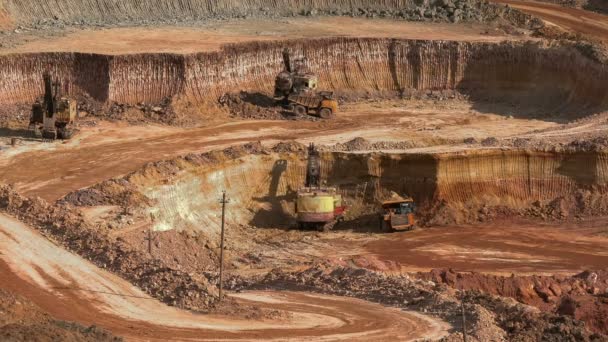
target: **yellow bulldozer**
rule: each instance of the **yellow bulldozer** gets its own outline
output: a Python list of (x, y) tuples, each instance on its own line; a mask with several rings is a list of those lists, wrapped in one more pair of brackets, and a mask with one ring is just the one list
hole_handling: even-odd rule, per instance
[(338, 103), (333, 97), (333, 93), (326, 91), (317, 91), (318, 80), (318, 76), (310, 72), (306, 66), (306, 59), (296, 59), (292, 65), (289, 49), (283, 50), (283, 57), (285, 69), (276, 76), (275, 83), (275, 88), (274, 99), (278, 102), (286, 105), (297, 115), (311, 115), (326, 119), (330, 118), (338, 112)]
[(412, 197), (402, 197), (394, 193), (393, 193), (390, 199), (382, 202), (379, 215), (380, 229), (382, 231), (398, 231), (413, 230), (416, 223), (414, 214), (416, 206)]

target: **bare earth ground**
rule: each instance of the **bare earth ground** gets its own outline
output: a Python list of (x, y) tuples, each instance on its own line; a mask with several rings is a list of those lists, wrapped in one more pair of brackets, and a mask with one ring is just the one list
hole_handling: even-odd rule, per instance
[(169, 307), (155, 300), (120, 278), (91, 264), (87, 261), (66, 251), (50, 242), (35, 231), (16, 220), (0, 214), (0, 244), (2, 252), (0, 256), (1, 287), (31, 299), (36, 304), (57, 318), (110, 328), (115, 334), (134, 339), (158, 340), (175, 339), (220, 340), (281, 338), (281, 340), (300, 340), (304, 338), (313, 341), (339, 340), (356, 341), (379, 340), (412, 340), (421, 336), (437, 338), (445, 333), (446, 326), (440, 322), (424, 316), (384, 307), (359, 300), (311, 294), (284, 292), (250, 292), (233, 295), (241, 301), (252, 302), (264, 308), (290, 312), (288, 318), (263, 321), (243, 319), (214, 315), (198, 315)]
[[(346, 106), (342, 114), (330, 122), (256, 121), (239, 120), (186, 130), (156, 125), (131, 126), (120, 123), (101, 122), (97, 127), (84, 127), (78, 137), (66, 143), (44, 143), (23, 139), (16, 148), (7, 147), (8, 138), (0, 138), (0, 180), (16, 185), (24, 194), (54, 201), (71, 191), (134, 171), (146, 163), (192, 152), (201, 152), (254, 140), (270, 143), (292, 139), (330, 144), (360, 137), (375, 141), (411, 141), (416, 146), (409, 151), (441, 151), (479, 147), (463, 144), (464, 138), (561, 137), (607, 132), (606, 121), (598, 117), (563, 128), (559, 120), (532, 120), (476, 111), (465, 101), (434, 102), (425, 100), (406, 104), (390, 101)], [(6, 216), (0, 216), (0, 274), (0, 286), (28, 298), (57, 318), (111, 328), (114, 333), (131, 338), (165, 339), (170, 337), (218, 339), (266, 339), (270, 337), (287, 337), (293, 340), (327, 340), (322, 335), (344, 340), (406, 340), (423, 336), (440, 337), (447, 327), (430, 319), (353, 299), (287, 292), (258, 292), (233, 295), (240, 301), (292, 313), (280, 322), (248, 321), (219, 316), (205, 316), (203, 320), (193, 314), (169, 308), (144, 294), (126, 282), (57, 247), (26, 226)], [(608, 263), (606, 220), (602, 218), (579, 223), (544, 224), (525, 222), (513, 222), (487, 225), (424, 229), (405, 234), (369, 235), (350, 232), (338, 232), (318, 246), (316, 253), (343, 265), (353, 265), (394, 273), (449, 267), (462, 271), (472, 270), (489, 273), (570, 274), (589, 268), (602, 268)], [(131, 28), (77, 31), (50, 41), (29, 36), (30, 42), (0, 52), (71, 51), (111, 53), (166, 52), (189, 53), (196, 51), (218, 49), (222, 44), (257, 39), (270, 40), (323, 35), (341, 35), (435, 39), (497, 41), (505, 38), (501, 32), (487, 27), (416, 23), (340, 18), (286, 19), (283, 27), (269, 21), (259, 21), (252, 25), (247, 21), (196, 28)], [(607, 17), (548, 5), (508, 0), (501, 0), (540, 16), (554, 24), (604, 39), (608, 38)]]
[(373, 241), (363, 243), (363, 255), (379, 259), (378, 267), (393, 268), (399, 271), (427, 271), (433, 268), (450, 268), (462, 272), (479, 272), (504, 275), (517, 274), (574, 274), (587, 269), (600, 269), (608, 265), (608, 231), (606, 227), (606, 219), (595, 219), (587, 221), (572, 223), (504, 222), (495, 222), (490, 225), (484, 224), (465, 226), (422, 229), (406, 234), (392, 234), (374, 237)]
[(76, 30), (61, 37), (51, 37), (43, 39), (35, 35), (29, 36), (27, 32), (21, 33), (25, 42), (13, 48), (0, 49), (1, 53), (49, 52), (66, 51), (111, 54), (154, 52), (189, 53), (217, 50), (224, 44), (251, 41), (278, 40), (283, 39), (331, 37), (341, 36), (348, 37), (387, 37), (415, 39), (435, 39), (477, 41), (497, 41), (511, 38), (499, 29), (478, 24), (463, 24), (421, 23), (380, 19), (365, 19), (341, 17), (329, 18), (294, 18), (277, 20), (238, 20), (209, 24), (204, 24), (200, 27), (161, 27), (115, 28), (95, 30)]
[(534, 1), (514, 0), (492, 0), (492, 2), (503, 4), (507, 4), (512, 7), (533, 15), (538, 17), (550, 24), (559, 26), (570, 31), (578, 32), (585, 35), (606, 41), (608, 41), (608, 16), (593, 12), (580, 9), (565, 7), (554, 4), (543, 3)]
[(557, 122), (532, 119), (512, 118), (494, 113), (481, 113), (473, 109), (471, 104), (455, 100), (441, 102), (422, 100), (402, 102), (393, 101), (346, 106), (338, 117), (330, 121), (305, 122), (297, 121), (283, 121), (235, 120), (231, 122), (186, 130), (160, 126), (127, 126), (123, 124), (103, 123), (96, 127), (84, 127), (81, 134), (68, 142), (40, 143), (39, 141), (23, 140), (15, 149), (5, 145), (0, 160), (0, 176), (5, 182), (15, 184), (18, 190), (28, 195), (41, 197), (50, 201), (55, 201), (71, 191), (98, 183), (103, 180), (122, 175), (140, 168), (145, 163), (188, 153), (201, 152), (249, 141), (261, 141), (267, 143), (295, 139), (305, 143), (311, 141), (324, 144), (332, 144), (349, 140), (355, 137), (362, 137), (374, 141), (409, 141), (415, 146), (409, 152), (427, 152), (471, 148), (462, 141), (471, 137), (479, 140), (489, 137), (505, 138), (534, 136), (537, 130), (548, 130), (544, 135), (556, 137), (606, 130), (606, 124), (598, 118), (593, 124), (578, 125), (564, 130)]

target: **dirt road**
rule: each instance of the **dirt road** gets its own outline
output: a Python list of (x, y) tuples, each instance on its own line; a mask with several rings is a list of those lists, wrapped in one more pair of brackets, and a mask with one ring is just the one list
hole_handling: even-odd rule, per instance
[(196, 27), (180, 27), (176, 26), (154, 27), (120, 28), (97, 30), (77, 30), (67, 31), (63, 37), (40, 37), (34, 34), (29, 35), (25, 32), (18, 46), (11, 48), (0, 48), (0, 54), (13, 53), (48, 52), (67, 51), (110, 54), (142, 53), (146, 52), (185, 53), (219, 50), (222, 45), (247, 41), (262, 41), (301, 38), (336, 37), (383, 37), (415, 39), (439, 39), (465, 41), (500, 41), (506, 39), (527, 39), (526, 37), (506, 36), (503, 32), (490, 29), (480, 24), (456, 24), (407, 22), (402, 20), (337, 17), (291, 18), (281, 20), (279, 24), (272, 20), (253, 19), (224, 21), (206, 24)]
[(603, 269), (608, 263), (608, 233), (605, 217), (582, 222), (564, 223), (497, 222), (490, 225), (483, 225), (421, 229), (416, 231), (387, 234), (363, 245), (360, 259), (354, 258), (359, 263), (369, 263), (372, 267), (411, 272), (416, 271), (427, 271), (433, 268), (452, 268), (457, 271), (472, 271), (508, 275), (512, 273), (523, 274), (574, 274), (587, 269)]
[[(68, 142), (42, 143), (38, 141), (25, 141), (17, 148), (7, 148), (0, 152), (0, 179), (6, 183), (14, 183), (18, 190), (29, 196), (40, 196), (48, 201), (55, 201), (71, 191), (93, 185), (104, 180), (134, 171), (147, 163), (190, 153), (198, 153), (252, 141), (273, 142), (297, 139), (303, 143), (313, 140), (317, 143), (330, 144), (347, 141), (356, 137), (361, 137), (374, 141), (410, 141), (428, 152), (442, 148), (463, 148), (457, 144), (470, 136), (480, 140), (488, 136), (499, 137), (518, 136), (539, 130), (560, 128), (555, 122), (522, 118), (507, 118), (503, 115), (477, 112), (467, 103), (456, 101), (436, 104), (433, 100), (407, 103), (392, 102), (346, 106), (339, 116), (329, 121), (263, 121), (259, 120), (233, 121), (226, 119), (227, 123), (210, 125), (203, 128), (185, 129), (163, 126), (131, 126), (123, 124), (102, 123), (93, 128), (85, 127), (82, 133)], [(560, 129), (556, 134), (568, 134), (567, 130)], [(606, 127), (597, 125), (586, 129), (597, 129)]]
[(234, 295), (239, 301), (253, 303), (261, 307), (290, 312), (289, 316), (276, 320), (237, 319), (218, 315), (199, 315), (169, 307), (157, 301), (118, 277), (55, 245), (30, 228), (10, 217), (0, 214), (0, 287), (24, 296), (57, 318), (88, 324), (95, 324), (130, 339), (153, 340), (179, 339), (198, 340), (261, 340), (280, 339), (284, 341), (296, 340), (325, 341), (393, 340), (406, 341), (422, 337), (437, 338), (445, 333), (446, 325), (432, 318), (354, 299), (293, 292), (250, 292)]
[(579, 9), (561, 6), (555, 4), (543, 3), (534, 1), (516, 0), (492, 0), (492, 2), (505, 4), (538, 17), (550, 23), (572, 31), (577, 32), (606, 41), (608, 41), (608, 16), (593, 12)]

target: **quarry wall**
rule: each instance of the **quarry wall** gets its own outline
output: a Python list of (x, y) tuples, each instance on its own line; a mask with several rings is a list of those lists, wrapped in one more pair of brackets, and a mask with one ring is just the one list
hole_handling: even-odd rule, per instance
[(330, 38), (325, 39), (272, 42), (256, 42), (225, 46), (221, 51), (200, 53), (189, 55), (165, 54), (104, 55), (73, 53), (16, 54), (0, 56), (0, 104), (30, 103), (43, 93), (42, 72), (49, 71), (64, 82), (66, 91), (73, 95), (87, 94), (97, 101), (133, 104), (140, 103), (158, 103), (168, 97), (182, 97), (194, 103), (217, 103), (218, 98), (227, 92), (244, 91), (271, 94), (275, 75), (282, 69), (282, 50), (288, 46), (295, 57), (306, 57), (311, 70), (320, 74), (320, 88), (342, 92), (357, 91), (371, 92), (386, 91), (405, 93), (411, 90), (432, 90), (457, 89), (470, 96), (473, 101), (501, 101), (553, 110), (571, 109), (583, 115), (608, 108), (608, 94), (605, 90), (608, 79), (608, 66), (586, 56), (574, 46), (536, 42), (482, 43), (385, 39)]
[[(440, 216), (447, 222), (469, 223), (480, 208), (504, 207), (516, 211), (547, 204), (557, 199), (563, 200), (564, 212), (558, 214), (596, 215), (595, 210), (605, 208), (605, 194), (608, 189), (608, 154), (603, 152), (541, 152), (492, 149), (468, 152), (435, 154), (387, 153), (322, 153), (322, 178), (341, 192), (349, 205), (349, 219), (374, 213), (380, 200), (387, 199), (391, 192), (410, 195), (417, 201), (420, 218)], [(234, 159), (224, 159), (220, 162), (170, 161), (148, 167), (129, 176), (129, 182), (152, 201), (151, 209), (158, 217), (157, 229), (206, 229), (208, 234), (219, 233), (219, 219), (216, 214), (217, 200), (222, 190), (227, 190), (231, 199), (231, 209), (228, 214), (231, 222), (266, 227), (287, 226), (293, 219), (293, 202), (297, 190), (304, 184), (307, 163), (302, 155), (281, 153), (268, 155), (255, 154)]]

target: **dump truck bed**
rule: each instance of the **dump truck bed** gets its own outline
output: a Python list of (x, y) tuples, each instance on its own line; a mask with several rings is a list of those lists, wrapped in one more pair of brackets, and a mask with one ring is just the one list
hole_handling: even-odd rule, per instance
[(323, 99), (324, 98), (320, 96), (315, 94), (311, 94), (301, 95), (293, 94), (288, 97), (288, 99), (291, 103), (296, 104), (302, 105), (309, 108), (317, 108), (320, 104)]

